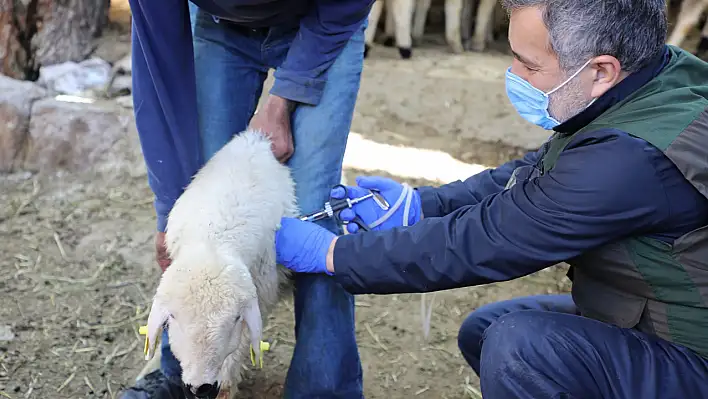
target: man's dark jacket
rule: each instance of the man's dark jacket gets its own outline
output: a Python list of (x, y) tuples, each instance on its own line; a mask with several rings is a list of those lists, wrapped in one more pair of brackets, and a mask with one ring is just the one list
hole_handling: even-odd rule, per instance
[[(626, 328), (636, 328), (687, 347), (708, 358), (708, 166), (708, 64), (675, 47), (668, 47), (647, 66), (627, 77), (586, 110), (555, 129), (556, 133), (540, 150), (498, 168), (439, 188), (420, 187), (424, 219), (412, 227), (340, 237), (335, 247), (334, 262), (337, 280), (352, 293), (426, 292), (510, 280), (564, 261), (572, 265), (573, 297), (583, 315)], [(514, 170), (515, 184), (505, 188)]]

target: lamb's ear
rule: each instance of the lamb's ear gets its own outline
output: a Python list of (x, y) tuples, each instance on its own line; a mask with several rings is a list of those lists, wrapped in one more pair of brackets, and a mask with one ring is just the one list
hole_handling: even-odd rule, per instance
[(261, 313), (259, 308), (258, 299), (254, 297), (254, 299), (249, 300), (244, 311), (244, 319), (250, 331), (251, 345), (254, 357), (253, 362), (260, 362), (261, 356), (261, 350), (260, 346), (262, 329), (262, 322)]
[(148, 360), (152, 359), (157, 348), (157, 343), (159, 338), (168, 319), (169, 313), (158, 301), (154, 300), (152, 304), (150, 313), (148, 318), (147, 329), (147, 337), (145, 359)]

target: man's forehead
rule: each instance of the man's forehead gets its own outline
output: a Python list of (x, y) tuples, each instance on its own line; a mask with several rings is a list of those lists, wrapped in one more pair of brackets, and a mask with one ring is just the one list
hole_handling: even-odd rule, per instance
[(512, 52), (517, 59), (522, 62), (530, 65), (544, 63), (542, 62), (552, 55), (549, 49), (549, 40), (548, 31), (543, 21), (543, 11), (538, 7), (527, 7), (512, 11), (510, 18), (509, 33), (509, 41)]

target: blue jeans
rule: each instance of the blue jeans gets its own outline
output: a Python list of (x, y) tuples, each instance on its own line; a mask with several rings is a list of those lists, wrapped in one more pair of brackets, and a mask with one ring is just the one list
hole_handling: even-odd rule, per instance
[(521, 298), (486, 305), (471, 313), (463, 323), (459, 332), (458, 343), (463, 356), (479, 376), (484, 397), (497, 398), (618, 398), (708, 398), (708, 360), (684, 347), (672, 344), (657, 337), (630, 329), (624, 329), (580, 316), (570, 295), (545, 295)]
[(195, 4), (190, 1), (188, 1), (188, 5), (190, 17), (191, 27), (193, 35), (194, 35), (195, 26), (196, 22), (196, 17), (198, 9), (198, 8)]
[[(222, 20), (216, 22), (211, 16), (190, 3), (190, 10), (193, 14), (194, 45), (200, 132), (204, 159), (208, 159), (239, 132), (246, 128), (256, 108), (268, 70), (281, 64), (297, 32), (297, 27), (273, 27), (265, 34), (231, 25)], [(296, 344), (285, 384), (285, 398), (363, 398), (362, 370), (355, 335), (354, 298), (328, 275), (301, 274), (295, 276), (295, 328)], [(296, 194), (301, 212), (307, 213), (320, 209), (329, 196), (331, 187), (340, 183), (343, 157), (351, 124), (363, 66), (364, 38), (365, 23), (355, 34), (328, 71), (328, 82), (318, 106), (299, 105), (292, 115), (292, 128), (295, 150), (288, 163), (296, 185)], [(181, 374), (179, 363), (171, 354), (166, 333), (162, 340), (162, 372), (170, 378), (177, 379)], [(320, 224), (340, 235), (341, 229), (331, 219)]]

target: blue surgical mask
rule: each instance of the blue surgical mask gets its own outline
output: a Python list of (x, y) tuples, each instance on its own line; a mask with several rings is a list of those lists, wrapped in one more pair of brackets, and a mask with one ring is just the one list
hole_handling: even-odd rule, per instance
[(549, 131), (561, 123), (555, 119), (550, 115), (548, 110), (549, 102), (549, 96), (564, 86), (579, 74), (592, 60), (589, 60), (571, 76), (557, 87), (546, 93), (534, 87), (528, 82), (512, 72), (510, 67), (506, 73), (506, 92), (512, 104), (520, 115), (524, 119)]

